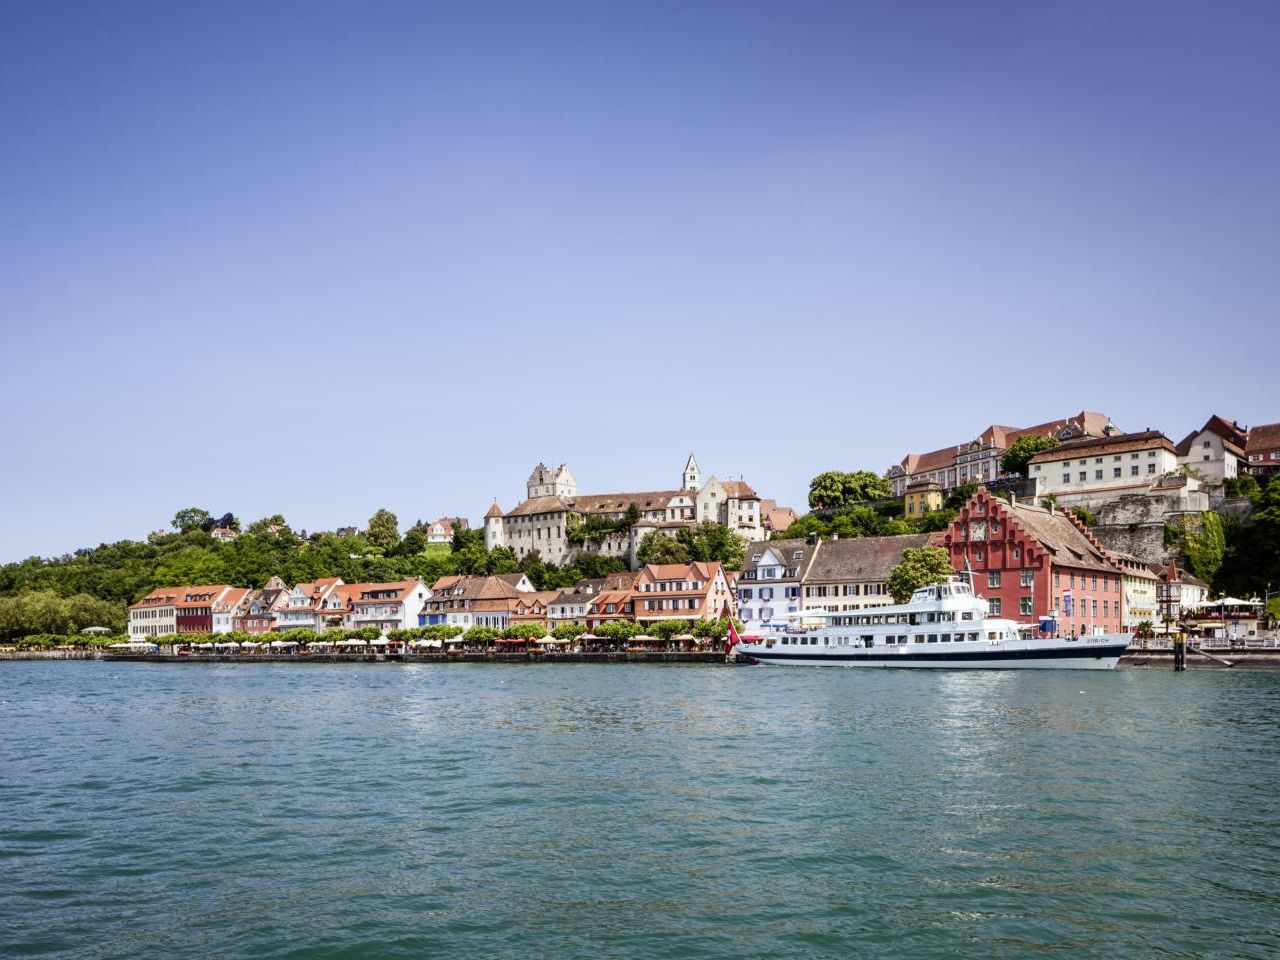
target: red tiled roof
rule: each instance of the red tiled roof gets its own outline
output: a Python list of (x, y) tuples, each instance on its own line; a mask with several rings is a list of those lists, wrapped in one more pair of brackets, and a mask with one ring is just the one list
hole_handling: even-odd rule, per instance
[(1246, 449), (1246, 454), (1256, 454), (1280, 449), (1280, 423), (1252, 427), (1248, 434)]

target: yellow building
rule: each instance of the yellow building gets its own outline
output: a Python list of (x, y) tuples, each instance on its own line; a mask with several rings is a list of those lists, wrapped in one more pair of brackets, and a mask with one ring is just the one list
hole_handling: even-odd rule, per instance
[(941, 509), (943, 502), (943, 492), (942, 487), (939, 483), (925, 480), (913, 483), (907, 487), (904, 497), (904, 514), (906, 518), (912, 518)]

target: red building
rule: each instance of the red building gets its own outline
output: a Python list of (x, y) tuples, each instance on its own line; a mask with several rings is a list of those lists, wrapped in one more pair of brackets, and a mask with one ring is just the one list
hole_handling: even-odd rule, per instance
[(1123, 613), (1123, 572), (1087, 529), (1070, 511), (1008, 502), (991, 494), (984, 487), (979, 489), (954, 519), (944, 535), (944, 544), (957, 571), (972, 570), (974, 591), (989, 601), (992, 614), (1028, 624), (1057, 613), (1059, 632), (1064, 635), (1091, 633), (1095, 627), (1106, 633), (1120, 633)]
[(213, 605), (234, 588), (227, 585), (209, 585), (207, 586), (182, 587), (174, 588), (177, 594), (176, 611), (176, 630), (177, 634), (192, 633), (213, 633)]

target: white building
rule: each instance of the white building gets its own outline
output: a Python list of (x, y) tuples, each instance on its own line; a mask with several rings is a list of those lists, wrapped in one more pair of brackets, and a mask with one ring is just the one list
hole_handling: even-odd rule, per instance
[[(680, 489), (602, 494), (578, 494), (576, 481), (566, 464), (552, 469), (541, 463), (534, 467), (526, 483), (527, 499), (506, 513), (495, 502), (484, 517), (486, 548), (509, 547), (521, 558), (536, 551), (543, 561), (564, 565), (580, 551), (621, 557), (636, 566), (636, 552), (644, 535), (655, 529), (669, 534), (707, 519), (724, 524), (750, 540), (764, 537), (758, 495), (743, 481), (722, 481), (713, 477), (703, 485), (696, 459), (691, 454), (685, 466)], [(626, 522), (629, 514), (636, 522)]]
[(1060, 504), (1066, 506), (1105, 502), (1125, 495), (1146, 494), (1167, 474), (1177, 473), (1179, 456), (1173, 444), (1161, 432), (1149, 430), (1139, 433), (1069, 441), (1035, 455), (1028, 464), (1029, 476), (1038, 481), (1041, 495), (1055, 497)]
[(128, 633), (131, 640), (149, 640), (177, 632), (177, 605), (183, 588), (175, 587), (165, 587), (154, 590), (129, 607)]
[(402, 581), (385, 583), (364, 583), (349, 585), (344, 592), (349, 599), (349, 608), (346, 612), (344, 626), (353, 629), (376, 627), (383, 633), (396, 629), (405, 629), (418, 626), (419, 616), (431, 594), (422, 579), (415, 578)]
[(1197, 431), (1192, 432), (1177, 445), (1178, 463), (1208, 483), (1220, 484), (1239, 475), (1245, 465), (1248, 430), (1237, 423), (1214, 415)]
[(313, 630), (324, 629), (324, 619), (318, 619), (317, 614), (327, 602), (332, 606), (338, 607), (339, 599), (334, 593), (344, 584), (341, 578), (334, 577), (298, 584), (290, 591), (287, 602), (276, 611), (276, 630), (281, 631), (300, 628)]
[(233, 587), (212, 602), (212, 632), (216, 634), (223, 634), (230, 633), (233, 628), (233, 621), (244, 613), (247, 606), (247, 601), (253, 591), (247, 588), (237, 588)]
[(743, 621), (745, 630), (785, 627), (789, 619), (802, 611), (802, 579), (809, 564), (822, 545), (815, 537), (812, 541), (799, 539), (759, 541), (748, 544), (743, 567), (736, 586), (739, 618)]

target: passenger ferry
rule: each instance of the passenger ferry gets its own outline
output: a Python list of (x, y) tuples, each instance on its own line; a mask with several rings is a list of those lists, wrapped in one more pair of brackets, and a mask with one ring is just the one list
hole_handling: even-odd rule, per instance
[[(944, 582), (917, 589), (906, 604), (837, 612), (807, 611), (794, 617), (786, 629), (742, 638), (735, 651), (765, 664), (859, 667), (898, 667), (956, 669), (1014, 669), (1037, 668), (1113, 669), (1132, 639), (1132, 634), (1087, 635), (1078, 637), (1049, 636), (1035, 625), (1022, 625), (1009, 619), (989, 618), (987, 601), (975, 595), (967, 579), (952, 576)], [(823, 620), (820, 626), (805, 627), (802, 621)]]

